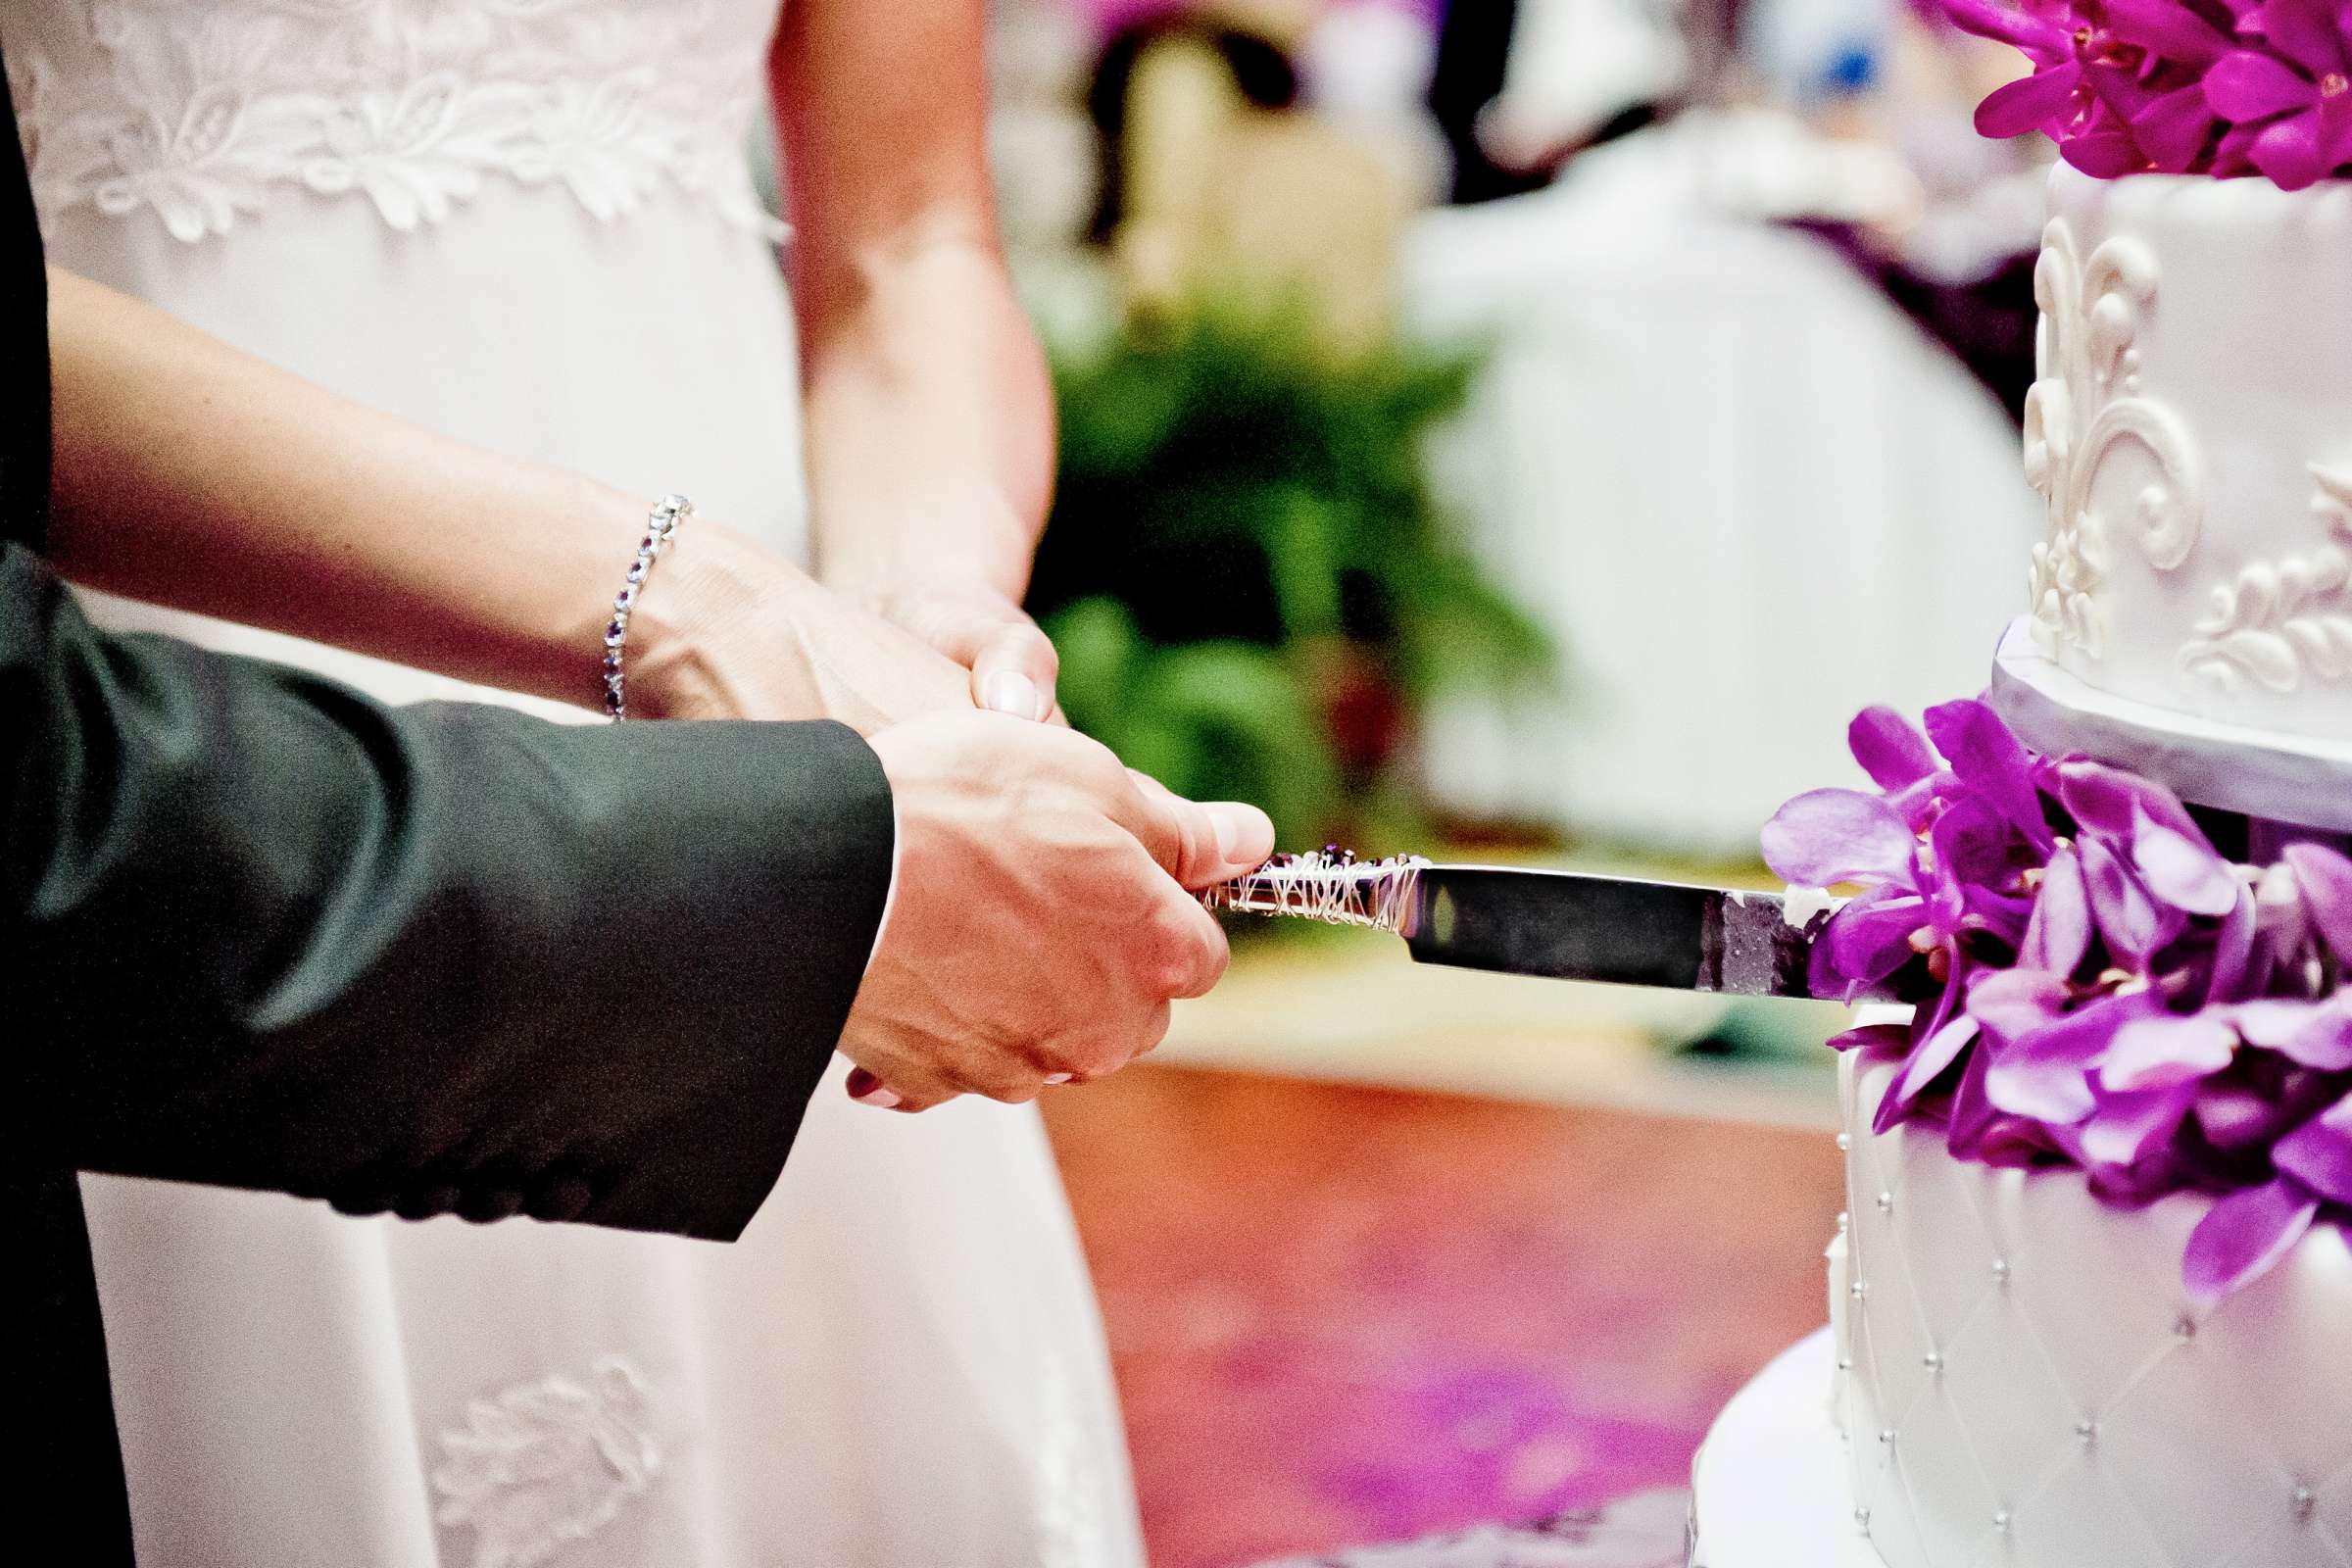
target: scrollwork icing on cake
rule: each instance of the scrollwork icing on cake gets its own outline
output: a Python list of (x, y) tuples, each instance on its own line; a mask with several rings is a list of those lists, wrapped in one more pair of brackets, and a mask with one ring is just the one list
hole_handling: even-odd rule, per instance
[(2116, 449), (2127, 442), (2140, 447), (2154, 463), (2158, 475), (2134, 496), (2130, 534), (2158, 570), (2176, 570), (2196, 547), (2203, 519), (2203, 467), (2194, 438), (2174, 411), (2140, 393), (2137, 337), (2142, 314), (2155, 299), (2159, 270), (2154, 254), (2137, 240), (2111, 237), (2082, 262), (2071, 228), (2062, 217), (2049, 222), (2035, 272), (2035, 295), (2042, 317), (2036, 344), (2036, 379), (2026, 402), (2024, 462), (2028, 479), (2049, 502), (2048, 537), (2034, 548), (2030, 581), (2034, 628), (2046, 647), (2069, 643), (2094, 659), (2105, 657), (2106, 629), (2099, 598), (2110, 563), (2108, 522), (2091, 506), (2095, 483)]
[(2183, 673), (2227, 692), (2238, 691), (2248, 679), (2275, 693), (2294, 693), (2308, 680), (2352, 680), (2352, 472), (2313, 464), (2313, 513), (2330, 521), (2331, 538), (2308, 554), (2251, 564), (2213, 592), (2213, 612), (2196, 623), (2178, 660)]

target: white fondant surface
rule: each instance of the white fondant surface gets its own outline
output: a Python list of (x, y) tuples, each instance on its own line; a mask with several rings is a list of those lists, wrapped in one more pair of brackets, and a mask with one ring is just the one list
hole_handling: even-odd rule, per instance
[(1852, 1506), (1867, 1510), (1871, 1538), (1887, 1568), (2336, 1568), (2352, 1565), (2352, 1249), (2335, 1227), (2317, 1228), (2277, 1269), (2207, 1313), (2192, 1308), (2180, 1284), (2181, 1248), (2208, 1201), (2181, 1194), (2134, 1212), (2100, 1204), (2078, 1172), (1999, 1170), (1952, 1159), (1936, 1130), (1869, 1133), (1872, 1113), (1894, 1069), (1847, 1060), (1843, 1069), (1849, 1207), (1835, 1396), (1850, 1458)]
[(1834, 1355), (1831, 1331), (1824, 1329), (1782, 1354), (1732, 1400), (1714, 1426), (1693, 1464), (1692, 1545), (1690, 1568), (1885, 1568), (1854, 1521), (1841, 1440), (1832, 1423), (1824, 1390), (1829, 1387)]
[(2047, 533), (2034, 560), (2034, 613), (2047, 646), (2064, 668), (2100, 690), (2161, 709), (2303, 736), (2352, 739), (2352, 185), (2337, 181), (2290, 194), (2263, 180), (2147, 175), (2096, 181), (2060, 165), (2050, 179), (2050, 219), (2035, 286), (2042, 312), (2038, 378), (2028, 406), (2027, 472), (2051, 503)]

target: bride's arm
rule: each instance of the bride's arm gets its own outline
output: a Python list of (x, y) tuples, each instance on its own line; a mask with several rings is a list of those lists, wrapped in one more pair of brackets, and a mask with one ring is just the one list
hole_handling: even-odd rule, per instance
[[(448, 674), (583, 705), (595, 705), (604, 623), (645, 525), (649, 498), (624, 495), (564, 471), (496, 457), (360, 406), (236, 351), (148, 306), (50, 268), (55, 456), (49, 554), (65, 572), (95, 587), (322, 641)], [(968, 704), (960, 671), (907, 636), (819, 588), (786, 559), (712, 519), (696, 518), (651, 579), (629, 630), (631, 710), (650, 716), (841, 717), (866, 731), (920, 710)]]
[(985, 147), (984, 0), (878, 8), (864, 0), (795, 0), (786, 10), (772, 56), (773, 97), (788, 177), (795, 295), (805, 344), (808, 463), (820, 573), (973, 669), (974, 697), (989, 707), (1052, 707), (1053, 648), (1018, 609), (1051, 495), (1054, 462), (1053, 395), (1037, 340), (1016, 302), (1000, 247)]

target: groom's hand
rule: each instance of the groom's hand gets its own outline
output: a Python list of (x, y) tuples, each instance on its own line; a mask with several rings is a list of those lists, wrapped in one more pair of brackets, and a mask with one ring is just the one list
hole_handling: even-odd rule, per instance
[(1100, 1078), (1155, 1045), (1166, 1031), (1171, 999), (1203, 994), (1222, 974), (1228, 957), (1224, 934), (1190, 892), (1259, 865), (1273, 850), (1272, 824), (1254, 807), (1195, 804), (1132, 776), (1105, 748), (1068, 731), (987, 712), (933, 716), (883, 731), (871, 741), (892, 783), (900, 838), (896, 890), (878, 949), (849, 1018), (840, 1049), (857, 1064), (850, 1091), (867, 1103), (916, 1111), (968, 1092), (1006, 1102), (1029, 1101), (1047, 1084)]

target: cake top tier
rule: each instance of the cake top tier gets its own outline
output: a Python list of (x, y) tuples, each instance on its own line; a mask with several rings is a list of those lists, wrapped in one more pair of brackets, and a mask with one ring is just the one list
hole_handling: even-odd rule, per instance
[(2352, 0), (1942, 0), (1949, 15), (1962, 29), (2018, 47), (2034, 65), (2033, 74), (1992, 92), (1978, 108), (1976, 125), (1986, 136), (2007, 137), (2037, 130), (2051, 136), (2069, 165), (2098, 178), (2154, 172), (2230, 177), (2259, 174), (2292, 191), (2352, 171)]

